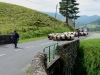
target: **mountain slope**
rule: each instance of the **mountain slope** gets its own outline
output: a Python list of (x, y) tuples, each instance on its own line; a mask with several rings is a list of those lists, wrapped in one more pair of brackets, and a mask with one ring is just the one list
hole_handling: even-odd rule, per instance
[(80, 27), (85, 28), (89, 28), (90, 31), (100, 31), (100, 18), (94, 21), (89, 23), (82, 26)]
[(100, 17), (96, 15), (90, 16), (83, 15), (79, 17), (76, 21), (77, 22), (81, 22), (85, 24), (86, 24), (98, 19), (99, 17), (100, 19)]
[(87, 24), (98, 19), (99, 17), (100, 19), (100, 16), (95, 15), (91, 16), (83, 15), (79, 17), (76, 21), (76, 27), (80, 27), (79, 26)]
[(52, 17), (48, 15), (41, 12), (36, 11), (31, 9), (16, 5), (6, 3), (0, 2), (0, 29), (1, 27), (0, 32), (2, 34), (10, 34), (15, 30), (16, 30), (22, 35), (20, 36), (24, 36), (22, 38), (38, 37), (40, 36), (47, 35), (47, 34), (55, 31), (56, 32), (69, 31), (75, 29), (71, 27), (70, 27), (63, 22)]
[(100, 25), (100, 18), (90, 23), (91, 24), (93, 24)]

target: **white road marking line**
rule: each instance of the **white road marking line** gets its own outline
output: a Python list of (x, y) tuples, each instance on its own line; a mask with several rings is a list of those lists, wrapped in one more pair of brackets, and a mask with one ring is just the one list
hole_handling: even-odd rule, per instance
[(43, 45), (48, 44), (53, 42), (48, 42), (46, 43), (40, 44)]
[(49, 43), (45, 43), (48, 44), (53, 42), (47, 42)]
[(35, 46), (28, 46), (30, 47), (26, 47), (26, 48), (30, 48)]
[(30, 46), (33, 47), (35, 46)]
[(1, 54), (0, 56), (2, 56), (6, 54)]
[[(31, 48), (35, 46), (28, 46), (30, 47), (25, 47), (27, 48)], [(19, 51), (23, 49), (18, 49), (14, 51)]]
[(18, 49), (14, 51), (19, 51), (23, 49)]
[(31, 46), (27, 47), (25, 48), (31, 48), (29, 47)]
[(44, 43), (40, 45), (45, 45), (45, 43)]

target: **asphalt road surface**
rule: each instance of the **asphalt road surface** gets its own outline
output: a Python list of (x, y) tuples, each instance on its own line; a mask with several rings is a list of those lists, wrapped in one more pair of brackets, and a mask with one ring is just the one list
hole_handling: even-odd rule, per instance
[[(26, 74), (26, 70), (28, 66), (30, 66), (31, 63), (34, 56), (39, 52), (43, 52), (43, 48), (47, 46), (51, 45), (58, 42), (58, 44), (60, 44), (65, 43), (70, 41), (58, 41), (48, 40), (48, 38), (46, 39), (39, 40), (37, 41), (33, 41), (25, 43), (18, 43), (18, 47), (19, 48), (15, 49), (13, 44), (3, 45), (0, 46), (0, 75), (24, 75)], [(89, 39), (96, 38), (100, 38), (100, 34), (91, 34), (93, 33), (89, 34), (89, 35), (85, 37), (83, 36), (79, 38), (80, 40), (83, 39)], [(78, 39), (76, 36), (75, 39)]]

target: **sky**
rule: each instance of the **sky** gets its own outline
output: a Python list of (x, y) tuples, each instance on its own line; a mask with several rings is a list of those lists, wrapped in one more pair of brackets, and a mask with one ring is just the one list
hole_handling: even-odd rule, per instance
[[(29, 8), (39, 11), (46, 12), (56, 12), (56, 6), (57, 8), (57, 14), (59, 11), (59, 2), (62, 0), (0, 0), (0, 2), (4, 2), (8, 3), (15, 4)], [(78, 15), (86, 15), (90, 16), (95, 15), (99, 15), (100, 17), (100, 0), (76, 0), (78, 4), (79, 3), (80, 4), (76, 7), (78, 7), (80, 12), (79, 11)]]

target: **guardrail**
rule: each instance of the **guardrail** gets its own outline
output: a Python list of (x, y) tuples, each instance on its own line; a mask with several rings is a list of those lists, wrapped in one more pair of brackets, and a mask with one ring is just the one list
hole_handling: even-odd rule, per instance
[(46, 49), (50, 51), (49, 52), (47, 55), (47, 60), (48, 58), (50, 63), (50, 59), (52, 56), (54, 60), (56, 54), (57, 56), (58, 54), (58, 43), (56, 43), (51, 45), (50, 45), (44, 48), (43, 51), (44, 52), (46, 52)]

